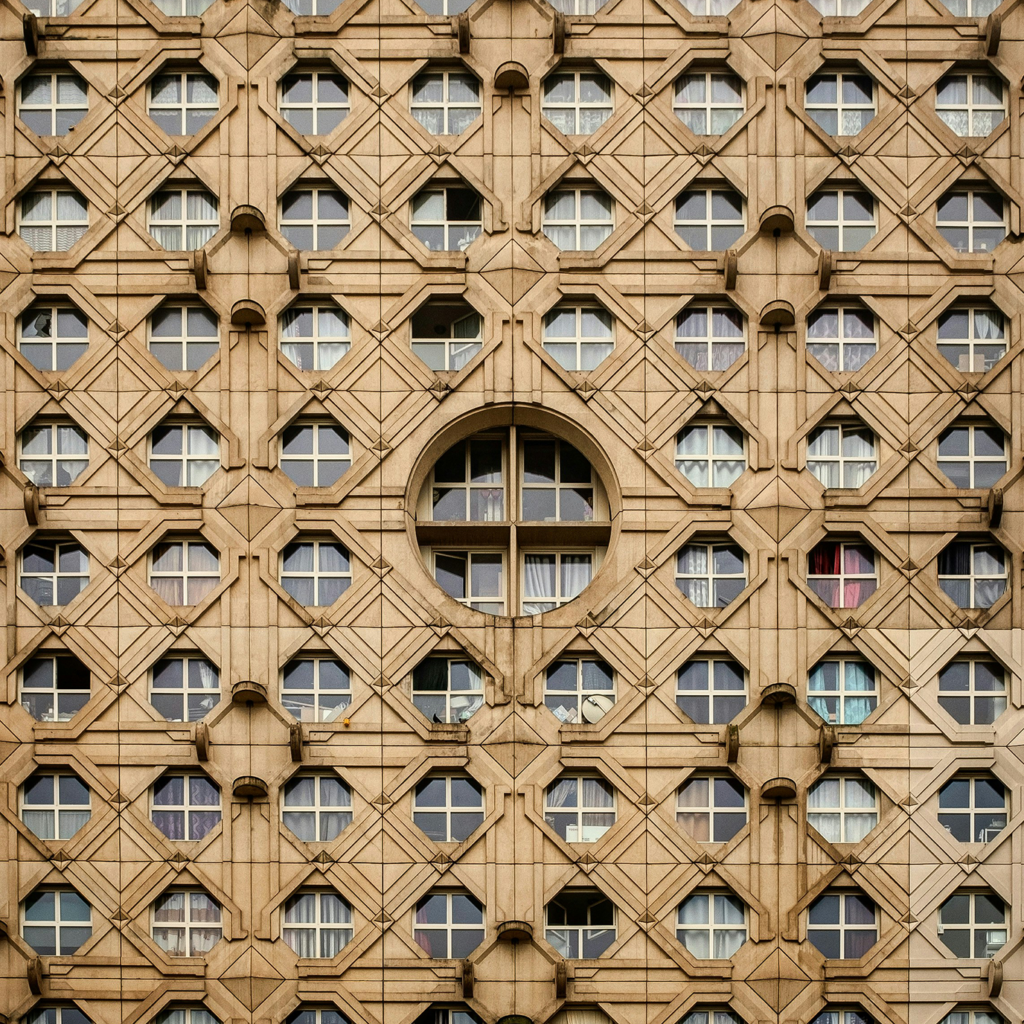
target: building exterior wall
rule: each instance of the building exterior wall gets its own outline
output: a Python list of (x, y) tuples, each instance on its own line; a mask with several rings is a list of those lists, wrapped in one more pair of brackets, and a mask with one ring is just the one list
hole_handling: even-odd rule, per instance
[[(17, 0), (0, 5), (3, 89), (2, 375), (0, 505), (4, 631), (0, 733), (0, 1020), (19, 1021), (41, 1006), (76, 1005), (96, 1024), (147, 1024), (167, 1008), (202, 1005), (221, 1021), (284, 1021), (300, 1006), (335, 1007), (354, 1024), (409, 1024), (430, 1006), (468, 1007), (488, 1024), (513, 1013), (543, 1024), (564, 1008), (599, 1009), (618, 1024), (676, 1024), (697, 1007), (727, 1007), (747, 1022), (811, 1022), (826, 1006), (859, 1009), (881, 1024), (935, 1024), (962, 1008), (1022, 1019), (1022, 608), (1021, 117), (1024, 9), (1008, 0), (989, 18), (954, 17), (938, 0), (874, 0), (856, 17), (824, 17), (805, 0), (743, 0), (724, 16), (696, 17), (675, 0), (610, 0), (595, 15), (561, 16), (541, 0), (479, 0), (464, 16), (426, 16), (412, 0), (346, 0), (326, 17), (296, 17), (282, 2), (219, 0), (198, 16), (169, 17), (147, 0), (85, 0), (67, 17), (29, 19)], [(538, 430), (569, 440), (593, 463), (607, 495), (607, 524), (430, 528), (420, 497), (435, 459), (467, 435)], [(594, 580), (577, 599), (544, 615), (488, 616), (452, 600), (431, 579), (419, 547), (504, 547), (516, 573), (518, 546), (580, 546), (604, 553)], [(436, 772), (467, 773), (483, 787), (485, 823), (463, 844), (432, 842), (411, 822), (415, 785)], [(483, 317), (482, 350), (460, 370), (432, 372), (411, 352), (411, 315), (437, 298), (465, 301)], [(564, 960), (545, 938), (545, 907), (566, 888), (600, 891), (616, 905), (616, 941), (601, 958)], [(484, 671), (484, 705), (464, 724), (431, 723), (412, 705), (412, 670), (432, 653), (470, 658)], [(598, 724), (561, 724), (543, 702), (546, 669), (564, 654), (602, 657), (615, 671), (615, 705)], [(747, 788), (748, 822), (727, 844), (698, 843), (676, 823), (676, 793), (689, 775), (730, 774)], [(151, 821), (151, 787), (169, 771), (204, 773), (220, 787), (224, 820), (200, 842), (170, 841)], [(336, 774), (351, 788), (353, 820), (331, 843), (302, 843), (281, 821), (285, 783), (312, 768)], [(332, 959), (300, 959), (282, 939), (284, 905), (299, 889), (336, 890), (353, 906), (353, 939)], [(616, 824), (595, 843), (566, 843), (545, 821), (544, 790), (563, 773), (603, 776), (616, 790)], [(467, 959), (431, 959), (413, 936), (415, 904), (431, 890), (470, 892), (484, 907), (485, 939)], [(338, 421), (351, 435), (351, 466), (331, 488), (297, 488), (280, 467), (282, 431), (301, 418)], [(878, 791), (878, 823), (860, 843), (831, 844), (808, 824), (808, 789), (827, 772), (867, 778)], [(482, 199), (482, 233), (465, 251), (428, 252), (410, 230), (413, 197), (429, 184), (472, 187)], [(730, 959), (695, 959), (676, 937), (676, 910), (690, 893), (711, 889), (743, 899), (749, 938)], [(148, 350), (149, 317), (168, 299), (205, 304), (218, 321), (219, 349), (198, 370), (171, 372)], [(542, 115), (542, 82), (558, 67), (597, 69), (612, 81), (614, 113), (593, 135), (562, 135)], [(303, 607), (281, 586), (281, 552), (299, 536), (341, 542), (351, 555), (351, 586), (329, 607)], [(181, 888), (206, 890), (223, 908), (223, 938), (203, 957), (170, 957), (152, 938), (153, 901)], [(808, 938), (808, 907), (825, 891), (867, 894), (878, 909), (878, 940), (862, 958), (826, 960)], [(995, 774), (1005, 787), (1009, 824), (987, 843), (960, 843), (939, 823), (939, 790), (957, 773)], [(543, 346), (544, 314), (574, 300), (603, 306), (614, 318), (614, 350), (594, 371), (565, 371)], [(281, 669), (297, 655), (337, 657), (350, 669), (352, 700), (341, 719), (298, 723), (282, 704)], [(67, 841), (38, 839), (21, 819), (22, 785), (37, 771), (73, 771), (90, 788), (91, 819)], [(675, 467), (676, 438), (689, 421), (732, 422), (745, 436), (747, 469), (729, 487), (695, 488)], [(480, 81), (481, 113), (461, 135), (431, 136), (409, 113), (412, 79), (431, 67), (466, 69)], [(956, 891), (993, 891), (1006, 902), (1008, 943), (991, 958), (955, 959), (938, 932), (938, 908)], [(333, 300), (350, 318), (351, 348), (330, 370), (301, 370), (280, 351), (279, 322), (290, 307)], [(878, 590), (856, 608), (830, 609), (807, 583), (809, 552), (825, 538), (866, 543), (875, 551)], [(1006, 551), (1006, 593), (988, 608), (958, 608), (938, 584), (939, 553), (957, 539), (996, 541)], [(22, 906), (36, 891), (72, 887), (92, 906), (92, 937), (73, 955), (39, 957), (22, 935)], [(220, 468), (200, 487), (168, 487), (149, 467), (150, 434), (167, 420), (208, 423), (219, 434)], [(857, 420), (875, 433), (877, 470), (860, 488), (825, 489), (807, 469), (809, 436), (824, 423)], [(687, 542), (738, 543), (746, 553), (746, 589), (726, 607), (698, 608), (676, 586), (676, 555)], [(875, 667), (878, 706), (863, 723), (826, 725), (809, 701), (808, 674), (825, 656), (859, 658)], [(614, 200), (614, 230), (594, 251), (560, 251), (541, 230), (545, 197), (556, 187), (600, 187)], [(679, 667), (700, 656), (734, 659), (746, 672), (746, 707), (730, 722), (696, 724), (676, 703)], [(680, 75), (724, 65), (745, 83), (744, 113), (723, 136), (694, 136), (672, 110)], [(677, 315), (696, 300), (742, 313), (746, 350), (727, 370), (697, 371), (674, 348)], [(153, 665), (168, 655), (204, 657), (219, 669), (220, 699), (200, 722), (167, 722), (149, 700)], [(65, 721), (36, 721), (21, 704), (26, 663), (49, 652), (71, 652), (92, 673), (89, 703)], [(991, 657), (1005, 670), (1007, 709), (990, 725), (959, 725), (939, 701), (938, 675), (953, 659)], [(280, 113), (280, 79), (308, 67), (339, 73), (350, 83), (348, 116), (328, 136), (301, 136)], [(281, 198), (293, 187), (336, 187), (348, 197), (352, 225), (333, 251), (297, 251), (280, 230)], [(45, 302), (73, 303), (88, 319), (88, 351), (60, 372), (35, 369), (18, 343), (23, 311)], [(872, 76), (878, 111), (857, 136), (830, 137), (805, 110), (805, 83), (822, 68)], [(959, 137), (935, 114), (936, 84), (945, 74), (986, 71), (1003, 79), (1006, 115), (987, 137)], [(65, 607), (38, 606), (18, 583), (26, 543), (75, 540), (89, 553), (89, 586)], [(21, 466), (20, 436), (30, 424), (72, 421), (88, 435), (88, 469), (69, 487), (33, 487)], [(955, 488), (937, 461), (939, 436), (953, 425), (990, 422), (1005, 431), (1007, 471), (994, 487)], [(148, 83), (167, 71), (204, 70), (218, 81), (218, 111), (198, 133), (170, 137), (147, 114)], [(962, 371), (938, 354), (939, 318), (966, 302), (1005, 314), (1007, 353), (987, 372)], [(718, 187), (744, 197), (744, 230), (727, 251), (691, 251), (674, 228), (675, 198), (685, 189)], [(170, 605), (149, 584), (154, 546), (194, 536), (219, 552), (219, 583), (198, 605)], [(88, 112), (66, 136), (36, 136), (19, 113), (24, 76), (70, 66), (88, 85)], [(808, 353), (808, 317), (839, 304), (873, 313), (878, 351), (860, 370), (834, 373)], [(940, 198), (965, 186), (1003, 197), (1007, 238), (994, 251), (957, 253), (935, 226)], [(218, 199), (219, 228), (200, 253), (165, 250), (148, 229), (154, 193), (204, 187)], [(88, 200), (88, 231), (66, 252), (34, 252), (19, 234), (26, 192), (71, 186)], [(874, 196), (877, 232), (859, 251), (824, 251), (806, 227), (814, 192), (855, 186)], [(503, 938), (506, 922), (525, 922), (533, 938)]]

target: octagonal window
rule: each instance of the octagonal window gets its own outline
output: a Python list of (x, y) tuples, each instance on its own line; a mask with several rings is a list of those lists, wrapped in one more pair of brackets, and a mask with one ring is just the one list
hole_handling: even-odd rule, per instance
[(20, 816), (25, 825), (38, 837), (45, 840), (66, 840), (72, 838), (88, 821), (91, 815), (90, 789), (74, 772), (38, 770), (20, 786), (19, 796)]
[(454, 774), (432, 774), (417, 784), (414, 794), (413, 807), (413, 823), (433, 842), (463, 842), (482, 825), (484, 818), (484, 799), (482, 787), (473, 779), (467, 776)]
[(441, 656), (427, 658), (414, 668), (412, 679), (412, 699), (414, 704), (429, 721), (440, 723), (457, 723), (466, 721), (484, 705), (483, 671), (471, 659)]
[(990, 890), (979, 891), (959, 890), (943, 903), (938, 912), (938, 931), (940, 940), (957, 958), (976, 959), (991, 959), (1005, 945), (1008, 937), (1006, 904)]
[(706, 305), (702, 303), (692, 303), (677, 316), (676, 325), (675, 346), (677, 351), (690, 366), (699, 371), (725, 371), (742, 356), (745, 350), (745, 319), (741, 313), (729, 304)]
[(1008, 800), (1006, 788), (996, 777), (988, 773), (959, 773), (942, 786), (939, 792), (939, 823), (960, 843), (988, 843), (998, 837), (1008, 824)]
[(22, 431), (18, 438), (19, 468), (32, 483), (39, 487), (66, 487), (71, 485), (88, 466), (88, 440), (84, 430), (68, 421), (48, 422), (35, 421)]
[(211, 662), (200, 656), (190, 654), (167, 656), (156, 662), (151, 672), (150, 703), (168, 721), (200, 721), (220, 702), (221, 693), (218, 670)]
[(859, 422), (826, 423), (809, 434), (807, 448), (807, 468), (827, 489), (860, 488), (876, 471), (878, 463), (875, 433)]
[(420, 74), (413, 80), (410, 107), (413, 116), (431, 135), (461, 135), (482, 113), (481, 89), (479, 80), (464, 68), (448, 70), (444, 69), (429, 70)]
[(38, 606), (66, 606), (85, 589), (90, 580), (89, 556), (83, 546), (70, 538), (63, 537), (54, 539), (44, 539), (31, 542), (22, 549), (19, 559), (19, 586)]
[(282, 79), (280, 89), (279, 108), (286, 121), (302, 135), (311, 136), (323, 136), (333, 132), (350, 111), (349, 83), (343, 76), (332, 69), (324, 70), (312, 69), (293, 72)]
[(593, 657), (572, 657), (566, 656), (550, 664), (545, 673), (544, 700), (546, 705), (560, 722), (567, 723), (597, 722), (614, 705), (616, 695), (613, 669), (603, 660)]
[(351, 941), (354, 931), (351, 905), (337, 892), (318, 890), (301, 890), (286, 901), (283, 914), (282, 937), (285, 943), (301, 958), (329, 959), (334, 957)]
[(594, 304), (559, 304), (543, 317), (543, 347), (564, 369), (583, 372), (596, 369), (614, 350), (614, 322), (611, 313), (601, 306)]
[(594, 843), (612, 827), (616, 819), (616, 797), (614, 787), (602, 777), (585, 775), (563, 775), (549, 786), (545, 795), (545, 821), (568, 843)]
[(989, 253), (1007, 236), (1006, 202), (1002, 196), (990, 188), (978, 187), (965, 190), (950, 190), (940, 198), (937, 205), (936, 222), (940, 234), (958, 253)]
[(336, 483), (351, 465), (352, 456), (348, 432), (334, 421), (311, 420), (299, 420), (285, 428), (281, 436), (280, 465), (285, 474), (299, 487), (329, 487)]
[(74, 364), (88, 349), (88, 318), (76, 307), (65, 303), (47, 304), (35, 303), (18, 318), (18, 348), (25, 357), (36, 369), (44, 371), (61, 371), (70, 369)]
[(200, 538), (187, 538), (179, 540), (165, 541), (155, 546), (151, 555), (149, 583), (152, 589), (168, 604), (174, 606), (188, 606), (197, 605), (209, 595), (220, 581), (220, 568), (219, 555), (215, 549)]
[(690, 423), (677, 435), (676, 452), (676, 468), (697, 488), (717, 487), (728, 487), (740, 477), (746, 468), (745, 437), (742, 430), (728, 422), (710, 422), (698, 420)]
[(219, 109), (219, 87), (216, 79), (200, 67), (186, 70), (164, 72), (151, 79), (148, 90), (148, 112), (151, 119), (167, 134), (173, 136), (188, 136), (196, 134), (212, 119)]
[(150, 437), (150, 467), (156, 476), (168, 487), (201, 487), (220, 467), (220, 437), (214, 429), (204, 422), (198, 420), (184, 422), (166, 421), (154, 429)]
[(324, 607), (332, 605), (350, 587), (352, 580), (351, 560), (348, 550), (341, 544), (331, 539), (315, 539), (311, 538), (294, 541), (285, 547), (281, 557), (280, 578), (282, 586), (300, 605), (311, 607)]
[(283, 788), (282, 809), (282, 823), (302, 842), (332, 842), (351, 823), (353, 815), (351, 790), (343, 780), (332, 772), (320, 771), (300, 774), (289, 780)]
[(465, 251), (482, 232), (482, 204), (479, 196), (473, 189), (463, 186), (429, 187), (419, 192), (412, 200), (411, 225), (413, 234), (430, 251)]
[(176, 372), (197, 370), (205, 364), (219, 349), (219, 333), (218, 318), (208, 307), (199, 304), (170, 302), (162, 304), (148, 319), (148, 347), (157, 360), (167, 369)]
[(588, 135), (596, 131), (606, 122), (613, 112), (611, 81), (607, 76), (593, 69), (555, 71), (543, 83), (542, 115), (565, 135)]
[(695, 605), (702, 608), (725, 607), (738, 597), (747, 584), (746, 556), (741, 546), (728, 542), (696, 542), (685, 545), (677, 554), (675, 575), (677, 588)]
[(152, 916), (152, 936), (157, 945), (172, 957), (204, 957), (223, 936), (222, 907), (205, 890), (184, 890), (172, 889), (160, 896), (153, 905)]
[(58, 70), (49, 70), (31, 74), (20, 80), (18, 94), (18, 110), (20, 118), (29, 129), (41, 136), (64, 136), (83, 119), (88, 110), (88, 88), (84, 79), (65, 66)]
[(21, 909), (22, 929), (22, 938), (39, 956), (66, 956), (75, 954), (92, 936), (91, 905), (74, 889), (66, 887), (37, 889), (23, 901)]
[(710, 69), (690, 71), (680, 77), (675, 84), (673, 107), (677, 117), (696, 135), (723, 135), (742, 117), (745, 107), (745, 89), (743, 81), (725, 65)]
[(698, 843), (722, 843), (730, 841), (748, 823), (747, 788), (731, 774), (693, 774), (680, 787), (677, 794), (676, 822)]
[(729, 249), (745, 232), (745, 204), (742, 196), (732, 188), (724, 187), (687, 189), (676, 198), (674, 222), (676, 232), (690, 249), (696, 251), (721, 251)]
[(816, 781), (808, 790), (807, 807), (807, 823), (830, 843), (857, 843), (864, 839), (878, 823), (878, 800), (876, 786), (862, 776), (829, 773)]
[(412, 353), (420, 358), (429, 369), (436, 371), (459, 371), (482, 349), (483, 317), (463, 300), (432, 300), (421, 307), (410, 319)]
[(864, 602), (878, 588), (878, 573), (876, 563), (876, 554), (870, 546), (860, 541), (842, 541), (824, 540), (815, 546), (808, 556), (807, 584), (829, 607), (838, 609), (855, 608)]
[(961, 488), (991, 488), (1004, 476), (1008, 469), (1007, 438), (1001, 429), (989, 422), (976, 423), (960, 421), (945, 430), (939, 437), (937, 460), (940, 468), (955, 486)]
[(352, 696), (350, 671), (347, 666), (336, 658), (306, 656), (293, 659), (284, 667), (282, 674), (282, 704), (298, 721), (317, 722), (330, 722), (338, 719), (351, 702)]
[(676, 702), (678, 706), (693, 722), (703, 724), (726, 724), (742, 711), (747, 702), (746, 676), (742, 667), (734, 661), (719, 657), (698, 657), (687, 661), (678, 671)]
[(808, 940), (828, 959), (858, 959), (864, 956), (878, 940), (878, 909), (873, 900), (860, 891), (827, 890), (809, 906), (807, 933)]
[(598, 890), (565, 889), (545, 907), (545, 939), (564, 959), (593, 959), (599, 957), (615, 942), (617, 936), (616, 907)]
[(19, 205), (18, 222), (19, 235), (35, 252), (67, 251), (86, 234), (89, 225), (87, 201), (80, 193), (66, 186), (62, 188), (37, 188), (24, 195)]
[(805, 98), (805, 111), (824, 131), (833, 136), (853, 136), (859, 134), (876, 115), (875, 83), (871, 77), (861, 72), (838, 72), (822, 71), (807, 80)]
[(302, 371), (330, 370), (351, 348), (351, 334), (349, 317), (336, 303), (325, 301), (311, 303), (294, 306), (283, 313), (280, 320), (280, 345), (282, 354)]
[(1002, 79), (995, 75), (974, 72), (945, 75), (936, 86), (936, 111), (941, 120), (959, 136), (968, 137), (984, 137), (990, 135), (1006, 116), (1005, 90)]
[(351, 222), (348, 197), (338, 189), (331, 187), (293, 188), (282, 197), (280, 211), (280, 231), (291, 245), (300, 250), (323, 251), (335, 249), (350, 230)]
[(808, 231), (823, 249), (834, 251), (855, 251), (864, 247), (877, 233), (876, 204), (874, 198), (859, 188), (821, 189), (807, 200), (806, 226)]
[(603, 189), (592, 187), (571, 188), (563, 187), (551, 192), (545, 197), (542, 218), (542, 232), (562, 251), (591, 251), (596, 249), (611, 235), (614, 228), (614, 204), (612, 199)]
[(984, 658), (965, 658), (953, 660), (940, 671), (938, 700), (941, 707), (960, 725), (990, 725), (1006, 710), (1008, 702), (1006, 672), (998, 662)]
[(822, 308), (811, 313), (807, 320), (807, 351), (823, 368), (832, 372), (849, 372), (857, 370), (864, 366), (877, 350), (875, 314), (858, 307), (842, 306)]
[(417, 902), (414, 912), (413, 935), (418, 945), (432, 958), (447, 959), (464, 959), (484, 941), (484, 917), (483, 906), (475, 897), (464, 891), (433, 890)]
[(200, 841), (221, 822), (222, 817), (220, 788), (207, 775), (197, 772), (164, 774), (153, 786), (151, 792), (151, 818), (155, 826), (171, 841)]
[(676, 937), (696, 959), (730, 959), (748, 939), (748, 914), (745, 902), (733, 893), (708, 890), (696, 890), (684, 899), (677, 911)]
[(860, 658), (836, 656), (823, 659), (814, 666), (808, 676), (808, 705), (830, 724), (856, 725), (862, 723), (876, 708), (878, 701), (878, 686), (874, 667)]
[(26, 661), (19, 675), (19, 698), (22, 705), (35, 720), (49, 722), (61, 722), (68, 721), (87, 704), (91, 696), (91, 673), (79, 659), (67, 653), (50, 653), (46, 652), (33, 657)]
[(991, 541), (964, 539), (955, 540), (938, 555), (938, 579), (941, 589), (961, 608), (988, 608), (1002, 596), (1008, 586), (1009, 568), (1009, 556), (1000, 545)]
[(219, 225), (218, 200), (205, 188), (165, 188), (154, 194), (149, 202), (149, 231), (158, 244), (168, 251), (192, 251), (202, 248), (217, 232)]
[(1007, 332), (1006, 319), (1001, 311), (991, 306), (955, 306), (940, 315), (937, 330), (937, 343), (939, 352), (952, 365), (962, 372), (984, 373), (994, 367), (1007, 352)]

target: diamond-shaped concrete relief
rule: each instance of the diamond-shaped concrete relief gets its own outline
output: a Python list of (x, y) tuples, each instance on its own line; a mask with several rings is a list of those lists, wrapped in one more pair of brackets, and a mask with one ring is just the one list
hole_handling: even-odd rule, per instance
[(249, 541), (271, 522), (281, 509), (280, 504), (252, 476), (247, 476), (218, 503), (217, 507), (221, 514)]
[(224, 972), (219, 979), (220, 983), (251, 1012), (268, 999), (282, 984), (283, 978), (277, 969), (255, 950), (247, 949)]
[(755, 50), (773, 69), (778, 70), (807, 40), (807, 34), (785, 12), (780, 6), (772, 5), (743, 35)]
[(527, 768), (530, 763), (544, 751), (545, 743), (534, 729), (529, 726), (518, 714), (509, 714), (501, 723), (483, 742), (483, 746), (487, 751), (509, 775), (516, 776)]
[(481, 270), (481, 276), (510, 303), (518, 302), (544, 275), (543, 269), (518, 242), (510, 241), (495, 254)]
[(253, 7), (246, 5), (217, 35), (218, 40), (233, 57), (246, 69), (251, 69), (275, 44), (280, 36), (276, 31)]
[(783, 951), (776, 949), (753, 971), (748, 980), (750, 985), (773, 1010), (779, 1012), (793, 1001), (805, 988), (809, 980), (807, 974)]
[(746, 507), (747, 513), (777, 542), (787, 535), (809, 514), (810, 510), (806, 503), (783, 481), (774, 479), (763, 490), (749, 501)]

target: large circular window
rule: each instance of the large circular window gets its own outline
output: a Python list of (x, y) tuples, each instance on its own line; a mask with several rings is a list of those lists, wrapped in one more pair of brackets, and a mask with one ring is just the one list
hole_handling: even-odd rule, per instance
[(449, 596), (473, 610), (500, 616), (533, 615), (551, 611), (572, 601), (591, 583), (608, 549), (612, 526), (608, 493), (592, 460), (597, 449), (588, 438), (562, 436), (575, 430), (552, 432), (545, 423), (503, 423), (464, 433), (459, 440), (440, 442), (441, 454), (425, 460), (419, 487), (415, 523), (416, 540), (428, 572)]

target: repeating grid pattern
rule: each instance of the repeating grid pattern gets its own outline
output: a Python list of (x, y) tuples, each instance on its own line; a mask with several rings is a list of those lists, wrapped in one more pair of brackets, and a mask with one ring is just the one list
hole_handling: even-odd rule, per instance
[[(0, 246), (3, 341), (0, 502), (5, 639), (0, 745), (8, 887), (0, 898), (0, 1014), (29, 1024), (491, 1023), (512, 1012), (536, 1024), (756, 1024), (1010, 1024), (1024, 1000), (1017, 853), (1021, 673), (1020, 109), (1024, 8), (982, 0), (887, 7), (849, 0), (796, 4), (726, 0), (558, 0), (553, 4), (256, 2), (35, 0), (3, 12), (6, 225)], [(499, 436), (499, 465), (467, 459), (457, 485), (488, 514), (431, 518), (432, 467), (456, 446)], [(547, 444), (557, 463), (531, 491), (526, 460)]]

